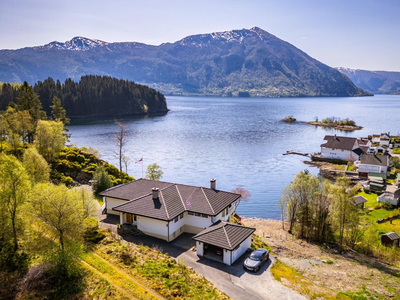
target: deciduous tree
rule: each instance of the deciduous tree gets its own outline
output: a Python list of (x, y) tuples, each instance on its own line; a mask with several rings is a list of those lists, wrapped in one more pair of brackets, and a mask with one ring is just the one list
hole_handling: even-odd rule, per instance
[(64, 147), (66, 140), (64, 133), (64, 129), (63, 125), (61, 121), (49, 121), (39, 120), (36, 131), (35, 139), (34, 142), (39, 152), (48, 162), (52, 161), (57, 153)]
[(29, 179), (23, 166), (17, 159), (16, 157), (10, 155), (0, 154), (0, 209), (6, 211), (9, 221), (10, 219), (13, 240), (14, 248), (14, 253), (18, 248), (18, 240), (17, 223), (20, 219), (21, 208), (26, 201), (30, 188)]
[(158, 164), (154, 163), (149, 165), (148, 164), (146, 173), (145, 178), (155, 180), (159, 180), (162, 178), (163, 172), (161, 168)]
[(41, 182), (48, 182), (50, 173), (50, 168), (48, 164), (41, 154), (40, 155), (35, 147), (30, 147), (25, 150), (23, 157), (23, 164), (31, 180), (31, 182), (35, 184)]

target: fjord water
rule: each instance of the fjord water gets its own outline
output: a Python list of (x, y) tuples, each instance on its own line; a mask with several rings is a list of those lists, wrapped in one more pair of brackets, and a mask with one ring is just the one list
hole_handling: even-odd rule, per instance
[[(147, 165), (155, 162), (161, 166), (164, 172), (162, 180), (171, 182), (208, 187), (210, 178), (217, 178), (217, 188), (229, 191), (237, 187), (243, 187), (251, 192), (251, 197), (248, 202), (242, 202), (238, 208), (238, 213), (242, 216), (279, 219), (280, 213), (277, 204), (283, 190), (300, 170), (308, 169), (312, 174), (318, 175), (319, 169), (302, 163), (310, 158), (296, 155), (281, 155), (288, 150), (294, 150), (311, 153), (320, 151), (320, 145), (327, 134), (357, 137), (389, 131), (392, 134), (400, 134), (400, 96), (377, 95), (373, 97), (347, 98), (219, 98), (197, 97), (167, 97), (168, 106), (171, 111), (164, 116), (148, 116), (123, 118), (118, 120), (127, 126), (129, 134), (125, 148), (125, 155), (131, 159), (127, 172), (136, 178), (142, 178), (142, 163), (134, 163), (143, 156), (143, 169), (145, 174)], [(118, 130), (113, 118), (73, 120), (69, 128), (71, 135), (70, 141), (80, 147), (84, 146), (98, 149), (102, 158), (118, 167), (117, 149), (112, 137)], [(317, 127), (298, 122), (287, 124), (279, 120), (291, 114), (299, 121), (312, 121), (316, 116), (320, 119), (333, 116), (352, 119), (365, 128), (359, 131), (347, 132)]]

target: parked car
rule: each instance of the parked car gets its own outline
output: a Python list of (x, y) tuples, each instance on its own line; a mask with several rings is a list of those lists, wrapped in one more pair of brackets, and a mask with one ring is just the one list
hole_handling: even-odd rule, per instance
[(267, 262), (269, 258), (269, 254), (268, 250), (261, 248), (260, 249), (254, 250), (248, 257), (244, 262), (244, 268), (251, 271), (258, 272), (262, 265), (264, 265), (266, 261)]

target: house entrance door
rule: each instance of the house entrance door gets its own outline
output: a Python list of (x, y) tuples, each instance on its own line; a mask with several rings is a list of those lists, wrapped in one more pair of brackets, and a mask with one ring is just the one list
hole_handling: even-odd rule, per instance
[(128, 223), (132, 223), (132, 214), (127, 213), (126, 216), (126, 222)]

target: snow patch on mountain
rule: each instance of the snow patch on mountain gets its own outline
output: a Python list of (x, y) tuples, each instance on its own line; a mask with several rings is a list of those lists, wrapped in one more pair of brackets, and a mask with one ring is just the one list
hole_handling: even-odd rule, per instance
[(63, 50), (82, 51), (86, 51), (100, 46), (105, 46), (109, 44), (109, 43), (100, 40), (94, 39), (90, 39), (83, 37), (75, 37), (69, 41), (67, 41), (64, 43), (59, 42), (55, 41), (40, 47), (35, 47), (33, 48), (39, 49), (43, 49), (48, 50), (52, 49)]

